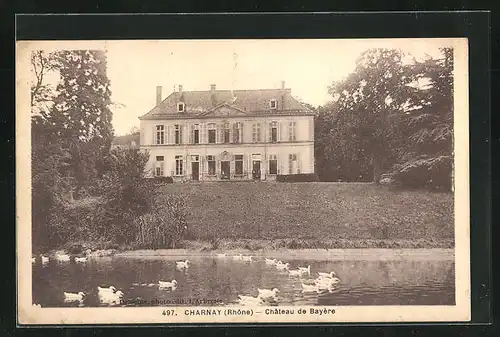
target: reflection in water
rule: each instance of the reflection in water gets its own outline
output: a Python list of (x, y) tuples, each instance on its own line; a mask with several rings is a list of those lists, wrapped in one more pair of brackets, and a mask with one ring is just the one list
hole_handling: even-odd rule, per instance
[[(124, 292), (123, 305), (141, 306), (196, 305), (225, 305), (237, 303), (238, 295), (258, 296), (257, 288), (271, 289), (275, 287), (279, 289), (278, 304), (287, 305), (455, 305), (454, 272), (454, 261), (308, 261), (290, 260), (290, 269), (311, 264), (311, 274), (301, 278), (289, 276), (287, 272), (278, 270), (273, 266), (266, 265), (263, 260), (249, 263), (230, 259), (216, 259), (209, 257), (190, 258), (191, 264), (186, 270), (177, 270), (174, 260), (162, 257), (146, 259), (115, 257), (89, 259), (86, 263), (61, 262), (51, 261), (47, 265), (33, 264), (33, 302), (46, 307), (77, 305), (64, 303), (63, 291), (76, 293), (83, 290), (86, 294), (83, 302), (83, 306), (99, 306), (96, 286), (108, 286), (113, 285)], [(326, 272), (335, 271), (342, 282), (333, 292), (324, 294), (302, 293), (301, 283), (310, 283), (317, 275), (318, 271)], [(158, 288), (158, 281), (178, 281), (175, 290)]]

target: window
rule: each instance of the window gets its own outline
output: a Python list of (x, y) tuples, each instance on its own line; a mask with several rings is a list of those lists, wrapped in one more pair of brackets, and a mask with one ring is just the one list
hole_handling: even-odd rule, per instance
[(181, 102), (177, 104), (177, 111), (180, 112), (184, 112), (185, 110), (185, 103)]
[(289, 141), (296, 141), (296, 123), (294, 122), (290, 122), (289, 127)]
[(229, 143), (230, 141), (230, 127), (229, 123), (224, 123), (223, 138), (224, 143)]
[(193, 143), (195, 144), (199, 144), (200, 142), (200, 135), (199, 124), (195, 124), (193, 130)]
[(163, 170), (163, 166), (164, 156), (156, 156), (156, 163), (157, 161), (155, 168), (155, 176), (163, 176), (164, 174)]
[(164, 130), (164, 125), (157, 125), (156, 128), (156, 144), (164, 144), (164, 140), (165, 135)]
[(177, 156), (175, 156), (175, 175), (178, 176), (182, 176), (183, 174), (183, 156), (179, 155)]
[(236, 143), (242, 143), (242, 123), (240, 122), (238, 122), (234, 124), (233, 137), (233, 142)]
[(270, 155), (269, 158), (269, 174), (277, 174), (277, 156), (275, 155)]
[(182, 129), (181, 125), (177, 124), (175, 126), (175, 144), (181, 144), (182, 142)]
[(235, 174), (238, 175), (243, 175), (243, 155), (235, 155)]
[(252, 136), (253, 142), (260, 142), (261, 140), (261, 129), (260, 124), (254, 124), (252, 130)]
[(215, 156), (211, 155), (209, 155), (207, 156), (208, 168), (208, 175), (215, 175), (216, 173), (216, 167)]
[(156, 169), (155, 175), (158, 176), (163, 176), (163, 166), (161, 165), (159, 166), (157, 166)]
[(294, 170), (294, 168), (297, 169), (297, 158), (296, 154), (290, 154), (289, 157), (289, 174), (295, 173)]
[(208, 126), (208, 143), (212, 144), (216, 143), (216, 128), (215, 123), (210, 123)]
[(270, 102), (270, 108), (272, 109), (276, 109), (277, 107), (277, 100), (275, 99), (271, 99)]
[(275, 121), (274, 120), (271, 124), (271, 142), (277, 142), (278, 130), (278, 123)]

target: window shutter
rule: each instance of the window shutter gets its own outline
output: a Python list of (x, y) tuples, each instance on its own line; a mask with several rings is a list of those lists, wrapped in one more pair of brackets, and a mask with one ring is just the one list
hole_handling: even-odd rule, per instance
[(281, 133), (281, 124), (279, 121), (277, 124), (278, 131), (277, 129), (277, 141), (280, 142), (282, 138)]
[(165, 175), (164, 172), (164, 162), (160, 162), (160, 168), (161, 174), (159, 175), (163, 176)]
[(193, 144), (194, 142), (194, 124), (192, 124), (190, 125), (189, 140), (189, 144)]
[(224, 142), (224, 124), (223, 122), (219, 124), (219, 142), (222, 143)]
[[(230, 143), (234, 143), (233, 138), (234, 133), (233, 132), (234, 127), (233, 128), (229, 127), (229, 141)], [(234, 124), (232, 125), (234, 126)], [(232, 170), (231, 171), (232, 173)]]
[(156, 144), (156, 126), (154, 126), (153, 129), (152, 136), (152, 140), (151, 144), (154, 145)]
[(233, 123), (232, 132), (232, 136), (229, 137), (232, 139), (233, 143), (237, 143), (238, 141), (238, 140), (236, 136), (237, 135), (236, 131), (237, 123)]
[(272, 122), (268, 124), (268, 142), (272, 142)]
[(297, 173), (300, 174), (301, 172), (301, 166), (300, 153), (301, 152), (297, 153), (296, 160), (297, 158)]
[(244, 125), (242, 122), (240, 125), (240, 135), (241, 133), (240, 138), (242, 143), (246, 142), (245, 141), (244, 134)]
[(218, 123), (216, 123), (216, 143), (220, 143), (221, 142), (220, 139), (220, 124)]

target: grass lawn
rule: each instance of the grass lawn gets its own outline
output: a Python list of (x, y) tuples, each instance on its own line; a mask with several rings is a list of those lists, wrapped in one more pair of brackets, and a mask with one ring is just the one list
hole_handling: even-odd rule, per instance
[[(187, 195), (189, 202), (189, 212), (188, 223), (194, 239), (202, 242), (212, 241), (212, 249), (223, 247), (230, 248), (245, 245), (249, 248), (363, 248), (376, 247), (407, 248), (438, 247), (449, 248), (453, 247), (454, 228), (453, 217), (453, 194), (424, 191), (399, 191), (368, 183), (276, 183), (254, 182), (216, 182), (193, 184), (171, 184), (158, 187), (161, 193), (181, 193)], [(215, 243), (214, 237), (222, 239)]]

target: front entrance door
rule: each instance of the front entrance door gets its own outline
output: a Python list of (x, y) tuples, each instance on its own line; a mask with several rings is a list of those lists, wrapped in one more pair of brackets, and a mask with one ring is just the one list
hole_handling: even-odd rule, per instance
[(255, 160), (253, 162), (252, 176), (254, 180), (260, 180), (261, 176), (261, 161)]
[(224, 179), (230, 179), (230, 161), (221, 161), (221, 178)]
[(192, 180), (197, 181), (199, 180), (199, 162), (193, 162), (191, 163), (192, 167)]

